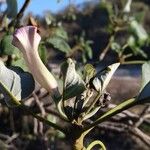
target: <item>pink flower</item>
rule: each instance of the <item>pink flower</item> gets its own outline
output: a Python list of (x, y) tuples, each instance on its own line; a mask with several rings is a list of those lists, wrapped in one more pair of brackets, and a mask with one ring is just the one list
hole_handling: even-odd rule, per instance
[(14, 47), (15, 46), (19, 49), (20, 49), (23, 54), (23, 56), (30, 71), (39, 84), (43, 87), (48, 91), (51, 92), (58, 92), (57, 87), (57, 82), (51, 73), (50, 73), (41, 60), (40, 57), (38, 53), (38, 48), (41, 38), (39, 34), (37, 32), (37, 28), (33, 26), (25, 26), (25, 27), (18, 28), (14, 34), (12, 43), (13, 43)]

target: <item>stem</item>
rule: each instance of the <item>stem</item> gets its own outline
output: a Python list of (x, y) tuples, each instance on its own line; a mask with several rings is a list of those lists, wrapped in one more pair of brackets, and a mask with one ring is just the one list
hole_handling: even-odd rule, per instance
[(26, 106), (21, 103), (20, 108), (21, 108), (25, 111), (27, 112), (34, 117), (40, 121), (54, 128), (55, 129), (59, 130), (60, 131), (65, 134), (66, 134), (66, 130), (60, 126), (52, 122), (51, 122), (43, 117), (39, 115), (32, 112), (32, 110), (31, 110)]
[(25, 0), (25, 1), (22, 7), (15, 18), (15, 19), (10, 22), (9, 27), (14, 26), (12, 25), (18, 24), (19, 20), (23, 17), (24, 12), (27, 8), (31, 0)]
[(137, 60), (133, 61), (126, 61), (120, 64), (143, 64), (147, 61), (141, 61), (143, 60), (139, 61), (141, 60)]
[[(85, 113), (86, 114), (82, 117), (85, 118), (85, 116), (89, 113), (96, 103), (99, 98), (100, 98), (101, 94), (99, 91), (95, 98), (93, 102), (90, 106)], [(83, 119), (82, 118), (82, 120), (83, 120)]]
[(83, 150), (85, 148), (83, 144), (84, 136), (84, 134), (81, 134), (81, 136), (73, 141), (73, 150)]
[(23, 17), (24, 12), (28, 6), (31, 0), (25, 0), (25, 1), (22, 7), (16, 17), (17, 21), (19, 19), (21, 19), (22, 15)]
[(90, 150), (96, 145), (100, 145), (101, 147), (101, 149), (99, 150), (106, 150), (106, 147), (105, 146), (101, 141), (97, 140), (95, 141), (94, 141), (91, 143), (90, 144), (86, 150)]
[(90, 130), (85, 131), (83, 132), (81, 128), (78, 126), (73, 126), (73, 127), (70, 131), (68, 135), (68, 137), (70, 141), (72, 144), (72, 149), (75, 150), (86, 150), (86, 148), (84, 146), (84, 137), (88, 134)]
[(108, 43), (104, 49), (103, 50), (99, 57), (99, 60), (103, 60), (106, 54), (110, 48), (112, 42), (115, 36), (115, 31), (111, 36)]
[(103, 115), (94, 122), (88, 126), (83, 129), (83, 131), (85, 131), (93, 128), (97, 125), (103, 122), (113, 116), (123, 111), (124, 110), (129, 108), (135, 105), (137, 102), (135, 98), (131, 98), (133, 99), (130, 99), (120, 104), (114, 108), (110, 110)]

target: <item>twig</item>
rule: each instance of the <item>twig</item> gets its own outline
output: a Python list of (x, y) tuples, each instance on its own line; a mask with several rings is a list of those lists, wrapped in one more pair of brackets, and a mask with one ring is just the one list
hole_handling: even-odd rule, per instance
[(31, 0), (25, 0), (25, 1), (22, 7), (15, 18), (9, 23), (8, 27), (10, 27), (14, 25), (17, 25), (20, 20), (23, 16), (24, 12), (28, 6)]
[(150, 137), (141, 131), (140, 129), (136, 128), (130, 128), (129, 131), (130, 132), (134, 135), (139, 138), (149, 147), (150, 147)]
[(134, 124), (134, 127), (138, 128), (136, 127), (138, 127), (143, 123), (145, 115), (149, 112), (150, 108), (150, 104), (149, 106), (146, 106), (143, 110), (139, 117), (138, 121)]
[(45, 110), (42, 103), (40, 101), (38, 97), (35, 93), (34, 91), (33, 94), (32, 94), (41, 112), (43, 118), (44, 116), (45, 118), (46, 112), (45, 114)]
[(18, 134), (14, 134), (10, 137), (9, 137), (5, 143), (8, 144), (10, 143), (20, 135)]
[(103, 50), (99, 57), (99, 60), (103, 60), (106, 54), (110, 48), (112, 41), (114, 38), (115, 34), (112, 34), (109, 40), (107, 45), (106, 46)]
[(101, 96), (101, 94), (102, 93), (98, 92), (92, 103), (88, 108), (85, 113), (82, 119), (82, 121), (85, 117), (92, 109), (98, 100)]
[(124, 102), (117, 106), (113, 109), (110, 110), (103, 115), (95, 121), (95, 122), (88, 126), (83, 129), (83, 131), (85, 131), (91, 129), (95, 126), (98, 125), (98, 124), (103, 122), (107, 119), (119, 113), (128, 108), (132, 106), (134, 106), (135, 102), (136, 104), (135, 98), (131, 98), (133, 99), (130, 99)]
[(39, 115), (34, 113), (26, 106), (22, 104), (20, 107), (27, 112), (40, 121), (54, 128), (55, 129), (59, 130), (63, 133), (66, 134), (66, 130), (62, 127), (52, 122), (51, 122), (43, 117)]
[(10, 118), (10, 126), (13, 132), (15, 132), (14, 117), (12, 108), (11, 110), (10, 108), (9, 120)]
[(126, 65), (131, 64), (143, 64), (147, 61), (136, 60), (134, 61), (126, 61), (121, 63), (121, 64), (125, 65), (128, 64)]
[(0, 133), (0, 138), (6, 140), (10, 137), (9, 136), (4, 134)]
[[(150, 147), (150, 137), (144, 133), (139, 129), (138, 128), (134, 128), (134, 127), (124, 123), (120, 122), (113, 122), (107, 121), (103, 123), (98, 125), (97, 127), (104, 130), (104, 129), (108, 131), (108, 130), (117, 132), (122, 133), (126, 133), (128, 132), (129, 134), (134, 136), (138, 138), (142, 141), (149, 147)], [(93, 122), (89, 120), (85, 122), (92, 124), (91, 123)]]
[(33, 130), (35, 135), (39, 134), (38, 133), (38, 122), (36, 118), (34, 118), (33, 123), (34, 121), (34, 126)]

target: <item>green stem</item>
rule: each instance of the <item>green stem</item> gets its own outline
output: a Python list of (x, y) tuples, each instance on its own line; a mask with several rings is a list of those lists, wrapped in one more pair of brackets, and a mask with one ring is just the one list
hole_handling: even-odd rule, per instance
[(143, 64), (147, 61), (138, 60), (134, 60), (136, 61), (126, 61), (120, 64)]
[(91, 150), (94, 146), (99, 145), (101, 146), (101, 149), (99, 150), (106, 150), (106, 147), (105, 146), (101, 141), (97, 140), (91, 143), (90, 144), (86, 150)]
[(50, 121), (39, 115), (32, 112), (33, 111), (28, 108), (28, 107), (21, 103), (21, 105), (19, 107), (24, 110), (28, 113), (34, 117), (38, 120), (54, 128), (55, 129), (59, 130), (60, 131), (65, 134), (66, 134), (66, 130), (60, 126)]
[(113, 116), (123, 111), (124, 110), (125, 110), (133, 106), (137, 103), (137, 100), (135, 98), (131, 98), (133, 99), (130, 99), (118, 105), (114, 108), (110, 110), (103, 115), (94, 122), (88, 126), (83, 129), (83, 131), (89, 130), (93, 128), (97, 125), (103, 122)]
[(24, 105), (21, 101), (17, 100), (15, 96), (13, 96), (9, 90), (7, 88), (1, 81), (0, 83), (0, 92), (3, 93), (6, 100), (5, 100), (8, 106), (11, 107), (19, 107), (27, 112), (40, 121), (58, 130), (59, 130), (65, 134), (66, 134), (66, 130), (60, 126), (51, 122), (48, 120), (39, 115), (36, 114), (31, 111), (33, 110), (30, 110), (30, 108)]
[[(95, 98), (92, 103), (86, 111), (84, 116), (83, 117), (83, 118), (89, 113), (96, 103), (99, 98), (101, 97), (101, 94), (102, 93), (98, 92)], [(83, 119), (82, 118), (82, 120), (83, 120)]]

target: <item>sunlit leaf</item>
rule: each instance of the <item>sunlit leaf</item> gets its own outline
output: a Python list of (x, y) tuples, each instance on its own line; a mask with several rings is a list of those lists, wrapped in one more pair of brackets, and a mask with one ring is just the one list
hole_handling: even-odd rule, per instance
[(142, 82), (141, 91), (150, 80), (150, 61), (146, 62), (146, 63), (142, 65)]
[(84, 82), (76, 71), (75, 68), (75, 64), (72, 59), (69, 58), (66, 62), (62, 65), (61, 70), (63, 77), (64, 87), (63, 94), (64, 100), (66, 100), (73, 97), (77, 96), (82, 93), (85, 89), (85, 84)]
[(120, 63), (116, 63), (114, 64), (113, 64), (107, 67), (101, 71), (97, 73), (95, 77), (93, 77), (90, 81), (91, 86), (94, 87), (95, 90), (102, 93), (106, 88), (112, 77), (117, 68), (119, 67)]
[(0, 79), (1, 87), (0, 92), (4, 94), (5, 101), (9, 107), (10, 105), (11, 107), (11, 98), (5, 97), (6, 96), (4, 92), (4, 88), (1, 88), (4, 86), (15, 98), (19, 100), (23, 99), (27, 97), (31, 94), (34, 89), (34, 80), (31, 74), (27, 72), (24, 72), (21, 68), (17, 67), (13, 67), (9, 69), (6, 67), (2, 61), (0, 61)]
[(146, 62), (144, 65), (143, 63), (142, 70), (142, 85), (140, 91), (140, 93), (137, 99), (138, 101), (143, 100), (139, 103), (145, 103), (146, 101), (146, 103), (150, 102), (150, 61)]

